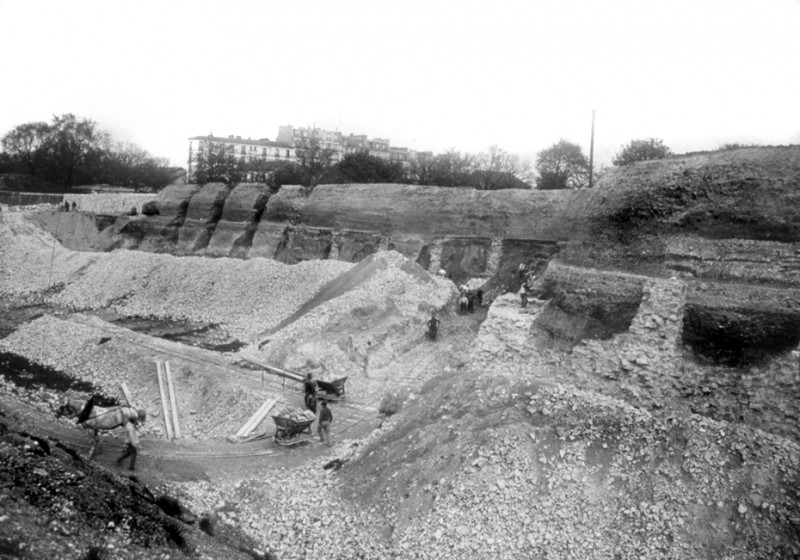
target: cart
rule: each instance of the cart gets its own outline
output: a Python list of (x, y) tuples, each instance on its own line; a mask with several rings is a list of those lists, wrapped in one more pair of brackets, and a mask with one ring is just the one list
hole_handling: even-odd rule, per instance
[(313, 418), (306, 420), (298, 421), (290, 418), (279, 416), (271, 416), (276, 426), (276, 432), (273, 437), (273, 441), (280, 445), (293, 445), (312, 438), (311, 425), (315, 419)]
[(324, 381), (318, 380), (316, 381), (318, 389), (318, 398), (330, 401), (337, 401), (345, 398), (345, 383), (348, 377), (343, 377), (332, 381)]

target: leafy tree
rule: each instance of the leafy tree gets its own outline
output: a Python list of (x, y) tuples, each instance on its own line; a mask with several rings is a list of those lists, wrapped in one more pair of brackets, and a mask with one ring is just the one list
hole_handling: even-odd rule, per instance
[(214, 182), (220, 182), (230, 186), (241, 181), (244, 175), (244, 162), (235, 156), (232, 146), (219, 143), (208, 142), (204, 150), (198, 152), (194, 173), (194, 181), (199, 184), (204, 184)]
[(68, 187), (78, 184), (85, 184), (94, 181), (103, 153), (109, 142), (108, 134), (98, 129), (94, 121), (69, 114), (53, 117), (53, 121), (42, 147), (45, 153), (48, 179)]
[(8, 157), (23, 165), (26, 171), (32, 175), (39, 176), (42, 171), (43, 162), (45, 155), (44, 146), (52, 128), (47, 123), (39, 121), (19, 125), (3, 136), (1, 143)]
[(536, 181), (538, 189), (549, 189), (582, 188), (588, 180), (589, 166), (587, 159), (579, 145), (562, 139), (557, 143), (541, 151), (537, 155), (535, 167), (539, 175)]
[(617, 153), (612, 161), (615, 166), (623, 166), (638, 161), (662, 159), (672, 154), (671, 150), (660, 139), (650, 138), (644, 139), (632, 140)]
[(99, 129), (94, 121), (69, 114), (54, 116), (51, 123), (32, 122), (19, 125), (2, 137), (2, 171), (24, 172), (69, 187), (76, 185), (104, 182), (126, 186), (160, 188), (172, 181), (172, 175), (167, 166), (166, 160), (155, 158), (135, 144), (119, 142), (114, 143), (108, 133)]
[(297, 164), (288, 162), (282, 162), (282, 165), (276, 168), (267, 179), (267, 185), (275, 192), (280, 189), (282, 185), (299, 185), (303, 183), (304, 177), (303, 172)]
[(530, 163), (515, 155), (505, 151), (494, 144), (488, 150), (477, 155), (474, 159), (472, 178), (476, 189), (491, 190), (513, 188), (520, 188), (525, 184), (529, 189), (530, 171)]
[(305, 186), (308, 194), (326, 176), (332, 165), (332, 161), (334, 154), (334, 150), (322, 147), (317, 138), (311, 138), (300, 141), (295, 147), (295, 151), (301, 179), (300, 183)]
[(344, 156), (341, 162), (333, 166), (333, 180), (340, 183), (387, 183), (404, 182), (405, 176), (402, 165), (396, 162), (389, 162), (382, 158), (371, 155), (366, 151), (361, 151)]

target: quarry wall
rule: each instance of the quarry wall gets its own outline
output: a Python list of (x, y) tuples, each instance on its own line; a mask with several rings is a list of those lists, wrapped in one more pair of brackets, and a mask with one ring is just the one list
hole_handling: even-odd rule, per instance
[[(262, 185), (240, 184), (233, 188), (220, 184), (168, 186), (154, 198), (160, 214), (155, 216), (119, 217), (112, 223), (96, 217), (93, 229), (91, 219), (62, 216), (58, 219), (76, 222), (55, 233), (71, 249), (107, 250), (124, 248), (184, 255), (247, 258), (272, 258), (291, 265), (309, 259), (336, 259), (354, 263), (381, 249), (393, 249), (432, 270), (444, 269), (456, 282), (472, 277), (488, 278), (507, 267), (510, 280), (520, 261), (526, 261), (530, 269), (540, 268), (556, 250), (558, 240), (566, 240), (572, 227), (558, 218), (578, 193), (571, 191), (545, 191), (517, 190), (495, 191), (386, 184), (376, 185), (320, 185), (308, 196), (301, 187), (287, 186), (274, 195)], [(75, 195), (79, 207), (98, 214), (113, 207), (126, 214), (134, 200), (123, 197), (113, 205), (105, 202), (115, 195)], [(139, 206), (153, 197), (142, 195)], [(43, 219), (52, 230), (55, 225), (51, 219)], [(433, 262), (430, 258), (432, 251), (438, 256)]]

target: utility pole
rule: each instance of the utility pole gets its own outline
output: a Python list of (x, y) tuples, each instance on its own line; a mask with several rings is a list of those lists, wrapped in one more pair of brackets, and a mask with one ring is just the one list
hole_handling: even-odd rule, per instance
[(595, 118), (595, 111), (593, 108), (592, 113), (591, 138), (590, 143), (590, 153), (589, 164), (590, 168), (589, 173), (589, 188), (592, 188), (593, 184), (593, 162), (594, 140)]

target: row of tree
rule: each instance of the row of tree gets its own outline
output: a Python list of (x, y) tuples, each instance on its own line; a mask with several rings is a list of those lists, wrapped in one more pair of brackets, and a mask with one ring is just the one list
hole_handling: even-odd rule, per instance
[(127, 187), (157, 190), (172, 182), (174, 170), (170, 170), (167, 159), (154, 157), (141, 147), (131, 143), (115, 141), (110, 134), (100, 129), (94, 121), (68, 114), (54, 116), (50, 122), (31, 122), (19, 125), (4, 135), (0, 141), (0, 173), (26, 173), (67, 188), (79, 185), (98, 184), (104, 183)]
[(310, 188), (322, 183), (336, 184), (349, 183), (398, 183), (443, 186), (469, 186), (481, 189), (528, 188), (531, 177), (530, 165), (519, 157), (493, 146), (486, 152), (473, 155), (451, 150), (445, 153), (404, 163), (386, 160), (363, 151), (347, 154), (339, 161), (335, 161), (335, 151), (321, 146), (317, 140), (311, 139), (295, 146), (296, 162), (255, 160), (247, 161), (237, 156), (230, 145), (212, 144), (199, 153), (193, 163), (192, 180), (198, 183), (215, 182), (234, 184), (243, 180), (269, 183), (274, 189), (284, 184), (300, 184)]
[[(274, 188), (287, 184), (302, 184), (310, 189), (320, 183), (399, 183), (453, 187), (469, 187), (486, 190), (514, 188), (569, 189), (587, 187), (590, 171), (589, 163), (579, 144), (562, 140), (539, 152), (534, 163), (495, 146), (482, 153), (472, 154), (451, 150), (441, 154), (404, 163), (390, 161), (362, 152), (348, 154), (340, 161), (334, 163), (334, 152), (312, 139), (295, 147), (296, 162), (284, 162), (257, 160), (247, 161), (236, 156), (230, 146), (212, 144), (199, 154), (193, 164), (193, 180), (198, 183), (217, 182), (235, 184), (245, 180), (267, 184)], [(154, 157), (137, 145), (113, 140), (110, 134), (99, 129), (95, 122), (72, 114), (53, 116), (52, 122), (30, 122), (18, 126), (0, 138), (0, 173), (27, 173), (67, 188), (78, 185), (105, 183), (140, 189), (159, 189), (171, 182), (174, 176), (165, 159)], [(620, 150), (613, 160), (614, 165), (625, 165), (635, 161), (663, 158), (671, 153), (661, 140), (634, 140)]]
[[(362, 152), (348, 154), (334, 164), (334, 151), (321, 146), (314, 138), (295, 146), (296, 162), (254, 160), (248, 161), (236, 156), (231, 145), (213, 144), (199, 154), (193, 164), (193, 180), (198, 183), (217, 182), (235, 184), (244, 180), (265, 183), (276, 189), (285, 184), (299, 184), (311, 189), (318, 184), (367, 183), (398, 183), (453, 187), (470, 187), (485, 190), (516, 188), (530, 188), (534, 183), (537, 189), (573, 189), (587, 186), (590, 168), (589, 161), (578, 144), (562, 140), (538, 153), (535, 164), (495, 146), (479, 154), (464, 153), (454, 150), (402, 164)], [(634, 140), (622, 148), (613, 161), (614, 165), (626, 165), (635, 161), (664, 158), (671, 153), (661, 140)]]

